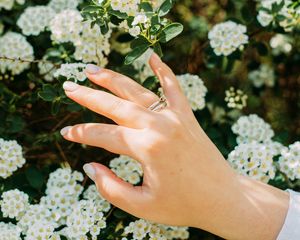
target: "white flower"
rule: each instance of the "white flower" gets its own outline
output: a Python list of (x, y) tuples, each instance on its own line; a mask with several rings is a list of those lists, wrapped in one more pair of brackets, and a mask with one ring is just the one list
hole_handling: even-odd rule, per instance
[(19, 168), (20, 168), (24, 165), (26, 161), (23, 156), (22, 151), (22, 147), (14, 140), (5, 141), (4, 139), (0, 138), (0, 177), (5, 178), (11, 176), (13, 172), (14, 172)]
[(0, 3), (0, 12), (2, 8), (6, 10), (11, 10), (16, 2), (18, 4), (20, 5), (23, 5), (25, 2), (25, 0), (1, 0)]
[(286, 54), (290, 53), (293, 47), (292, 44), (292, 39), (288, 36), (281, 34), (276, 34), (276, 35), (272, 37), (270, 41), (270, 45), (272, 49), (272, 53), (275, 55), (278, 55), (282, 53)]
[(245, 25), (238, 24), (232, 21), (228, 21), (216, 25), (212, 28), (208, 35), (208, 37), (210, 41), (210, 45), (213, 49), (216, 55), (220, 56), (221, 55), (227, 56), (229, 55), (238, 49), (242, 49), (244, 45), (248, 43), (249, 37), (245, 34), (247, 30)]
[(282, 156), (279, 158), (279, 162), (280, 170), (287, 175), (288, 178), (293, 181), (296, 180), (300, 179), (300, 142), (295, 142), (295, 143), (291, 145), (287, 148), (283, 149), (281, 153)]
[(22, 33), (27, 36), (32, 35), (36, 36), (43, 32), (48, 25), (55, 14), (54, 10), (52, 10), (52, 8), (45, 6), (35, 6), (33, 7), (29, 7), (25, 9), (25, 10), (20, 17), (17, 22), (17, 25), (22, 29)]
[(62, 64), (59, 69), (57, 69), (54, 73), (54, 77), (57, 78), (60, 76), (66, 77), (69, 80), (74, 80), (75, 82), (79, 81), (83, 81), (86, 80), (86, 75), (84, 74), (84, 70), (86, 66), (86, 64), (80, 63), (68, 63), (66, 64)]
[(226, 96), (225, 99), (226, 103), (227, 101), (227, 106), (230, 108), (238, 109), (240, 110), (247, 106), (247, 101), (248, 97), (242, 90), (238, 89), (237, 90), (233, 87), (229, 88), (231, 89), (225, 91)]
[(119, 11), (123, 13), (125, 13), (130, 16), (133, 16), (137, 14), (139, 10), (139, 8), (140, 0), (121, 0), (123, 1), (117, 0), (111, 0), (111, 6), (113, 10)]
[(91, 21), (87, 21), (82, 24), (82, 30), (79, 37), (75, 43), (74, 42), (75, 47), (75, 51), (74, 55), (75, 59), (84, 63), (89, 63), (93, 62), (98, 64), (100, 66), (105, 67), (108, 62), (106, 57), (110, 52), (110, 45), (109, 40), (111, 36), (111, 31), (105, 34), (105, 35), (101, 33), (100, 28), (96, 25), (91, 28)]
[(139, 26), (135, 26), (129, 29), (129, 34), (134, 37), (138, 36), (141, 32), (141, 31)]
[(141, 164), (135, 160), (127, 156), (121, 155), (121, 156), (112, 160), (111, 160), (109, 165), (114, 173), (119, 177), (128, 182), (132, 184), (136, 184), (139, 183), (143, 174)]
[(135, 240), (139, 240), (148, 239), (147, 236), (149, 236), (149, 239), (158, 240), (159, 240), (188, 239), (189, 237), (188, 227), (175, 227), (158, 224), (154, 223), (141, 219), (138, 220), (130, 223), (124, 230), (124, 234), (129, 235), (127, 234), (132, 234), (133, 238), (131, 239)]
[(100, 209), (100, 211), (107, 212), (109, 211), (111, 207), (110, 203), (103, 198), (98, 191), (96, 187), (96, 185), (92, 184), (94, 185), (90, 185), (83, 194), (84, 199), (89, 200), (95, 201), (94, 202), (94, 204), (98, 206), (98, 209)]
[(149, 19), (144, 13), (139, 13), (141, 14), (137, 14), (134, 18), (133, 23), (132, 21), (132, 26), (135, 26), (140, 24), (144, 25), (148, 23), (149, 23), (150, 20)]
[(238, 143), (246, 143), (254, 141), (259, 142), (265, 142), (270, 141), (273, 136), (274, 136), (274, 132), (271, 127), (270, 124), (266, 123), (263, 119), (259, 117), (255, 114), (252, 114), (248, 116), (243, 116), (239, 118), (237, 122), (232, 126), (232, 131), (236, 134), (238, 135), (237, 140)]
[(51, 39), (57, 42), (61, 43), (68, 42), (72, 42), (74, 43), (78, 41), (79, 35), (82, 30), (83, 27), (82, 22), (83, 18), (78, 10), (64, 10), (55, 16), (50, 23)]
[(2, 212), (4, 217), (15, 218), (18, 220), (25, 212), (28, 208), (29, 204), (29, 199), (28, 195), (23, 192), (22, 192), (17, 189), (13, 189), (15, 190), (10, 190), (3, 193), (1, 197), (2, 199), (0, 203)]
[[(292, 31), (294, 27), (295, 27), (300, 24), (299, 23), (300, 11), (295, 9), (291, 7), (290, 6), (292, 2), (291, 0), (283, 0), (284, 4), (277, 14), (284, 17), (282, 18), (284, 19), (281, 18), (278, 23), (286, 32), (288, 32)], [(265, 27), (269, 25), (276, 20), (276, 15), (270, 13), (265, 10), (267, 9), (271, 11), (272, 11), (272, 5), (275, 4), (281, 4), (282, 0), (261, 0), (259, 6), (259, 12), (257, 18), (258, 22), (263, 26)]]
[(55, 11), (59, 13), (60, 12), (67, 9), (76, 9), (79, 4), (79, 3), (83, 2), (80, 0), (51, 0), (48, 5), (50, 7), (55, 10)]
[(21, 230), (15, 225), (11, 223), (8, 223), (0, 222), (0, 240), (21, 240), (20, 233), (21, 235)]
[(26, 235), (25, 240), (51, 240), (51, 238), (54, 233), (54, 228), (52, 224), (48, 222), (40, 221), (41, 222), (37, 222), (31, 226), (30, 225)]
[(57, 70), (55, 66), (52, 62), (48, 61), (47, 56), (45, 56), (41, 59), (44, 61), (39, 62), (38, 65), (39, 70), (39, 74), (43, 76), (43, 77), (46, 81), (51, 82), (54, 80), (54, 75), (56, 71)]
[(266, 64), (261, 64), (258, 70), (255, 70), (250, 72), (248, 77), (255, 87), (259, 88), (263, 86), (272, 87), (275, 85), (275, 74), (273, 68)]
[(202, 80), (199, 76), (190, 74), (186, 73), (188, 74), (178, 75), (176, 76), (182, 89), (184, 93), (188, 99), (191, 106), (194, 111), (198, 110), (202, 110), (205, 106), (205, 98), (207, 91), (207, 89), (204, 84)]
[(248, 143), (243, 143), (236, 146), (234, 150), (228, 155), (228, 160), (230, 164), (239, 174), (252, 177), (254, 179), (262, 181), (267, 183), (271, 179), (275, 178), (275, 168), (273, 164), (273, 158), (274, 156), (272, 151), (265, 145), (261, 143), (255, 142)]
[[(18, 33), (10, 32), (8, 32), (0, 38), (0, 57), (8, 58), (13, 59), (22, 59), (27, 61), (31, 61), (34, 60), (33, 49), (31, 45), (27, 42), (25, 37)], [(1, 60), (0, 58), (0, 72), (4, 73), (8, 70), (9, 71), (14, 75), (20, 74), (21, 73), (26, 69), (30, 67), (30, 63), (28, 62), (23, 62), (11, 60)]]

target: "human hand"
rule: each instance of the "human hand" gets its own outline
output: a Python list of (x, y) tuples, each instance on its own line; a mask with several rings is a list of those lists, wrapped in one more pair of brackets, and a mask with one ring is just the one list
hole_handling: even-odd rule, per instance
[[(102, 196), (114, 205), (138, 217), (165, 224), (172, 225), (194, 226), (231, 239), (236, 239), (250, 226), (242, 226), (236, 230), (237, 219), (232, 219), (238, 213), (245, 211), (243, 206), (238, 203), (245, 200), (240, 179), (229, 166), (223, 157), (201, 128), (194, 116), (187, 99), (184, 95), (174, 74), (168, 66), (162, 62), (157, 55), (153, 54), (150, 60), (150, 65), (160, 81), (169, 106), (158, 112), (151, 111), (147, 108), (158, 99), (156, 95), (138, 84), (129, 78), (107, 69), (100, 69), (95, 66), (89, 66), (86, 71), (87, 77), (93, 82), (111, 91), (113, 94), (67, 82), (63, 85), (67, 96), (82, 105), (113, 120), (119, 125), (113, 125), (94, 123), (76, 125), (62, 129), (62, 135), (66, 140), (103, 148), (114, 153), (130, 156), (142, 164), (144, 175), (142, 186), (133, 186), (117, 177), (112, 171), (103, 165), (96, 163), (85, 165), (84, 170), (95, 183)], [(250, 239), (257, 239), (252, 235)], [(233, 210), (234, 205), (236, 209), (234, 214)]]

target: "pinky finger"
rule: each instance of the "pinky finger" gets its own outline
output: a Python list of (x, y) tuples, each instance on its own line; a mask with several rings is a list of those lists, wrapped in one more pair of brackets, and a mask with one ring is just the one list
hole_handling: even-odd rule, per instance
[(137, 138), (138, 131), (134, 129), (127, 128), (122, 126), (108, 124), (88, 123), (86, 124), (80, 124), (66, 127), (61, 130), (61, 134), (65, 139), (70, 141), (84, 144), (105, 149), (109, 151), (117, 154), (126, 155), (134, 157), (134, 152), (132, 151), (134, 142), (133, 140)]

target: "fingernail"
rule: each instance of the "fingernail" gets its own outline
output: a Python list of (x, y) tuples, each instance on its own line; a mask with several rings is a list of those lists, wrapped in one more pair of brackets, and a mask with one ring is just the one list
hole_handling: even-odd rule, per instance
[(94, 168), (91, 164), (85, 164), (83, 167), (83, 169), (89, 178), (94, 181), (95, 179), (96, 172)]
[(71, 127), (72, 126), (66, 126), (68, 127), (63, 127), (65, 128), (61, 129), (60, 134), (62, 135), (66, 135), (69, 130)]
[(87, 64), (85, 70), (87, 72), (90, 74), (96, 74), (101, 68), (99, 66), (92, 64)]
[(75, 91), (79, 86), (79, 85), (73, 82), (69, 81), (65, 81), (63, 85), (63, 89), (66, 91)]

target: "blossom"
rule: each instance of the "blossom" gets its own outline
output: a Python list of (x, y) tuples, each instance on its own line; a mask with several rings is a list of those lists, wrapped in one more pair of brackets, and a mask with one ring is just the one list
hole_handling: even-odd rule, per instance
[(278, 161), (279, 165), (281, 171), (286, 174), (289, 179), (293, 181), (296, 180), (300, 179), (300, 143), (299, 141), (292, 144), (287, 148), (284, 148), (281, 153), (281, 156)]
[(87, 200), (91, 200), (95, 202), (93, 203), (98, 206), (98, 210), (100, 210), (104, 212), (108, 212), (111, 208), (111, 207), (110, 203), (103, 198), (98, 191), (95, 184), (91, 185), (85, 190), (83, 194), (83, 198)]
[(109, 165), (114, 173), (119, 177), (128, 182), (132, 184), (136, 184), (139, 183), (143, 174), (142, 168), (140, 163), (139, 163), (135, 160), (127, 156), (121, 155), (121, 156), (112, 160), (111, 160)]
[(58, 13), (64, 10), (71, 9), (76, 9), (79, 4), (82, 0), (51, 0), (48, 5), (50, 7)]
[(21, 230), (15, 225), (11, 223), (8, 223), (0, 222), (0, 231), (1, 235), (0, 236), (0, 240), (21, 240), (20, 233), (21, 235)]
[(11, 176), (13, 172), (14, 172), (19, 168), (20, 168), (24, 165), (26, 161), (23, 156), (22, 151), (22, 147), (14, 140), (5, 141), (4, 139), (0, 138), (0, 177), (5, 178)]
[(178, 75), (176, 76), (182, 89), (184, 93), (188, 99), (191, 106), (194, 111), (198, 110), (202, 110), (205, 106), (205, 98), (207, 91), (207, 89), (204, 84), (201, 78), (200, 78), (196, 75), (189, 74), (187, 73), (188, 74)]
[(30, 226), (29, 225), (29, 229), (26, 234), (25, 240), (37, 240), (41, 239), (46, 240), (52, 240), (52, 238), (51, 238), (54, 233), (54, 228), (52, 224), (48, 222), (40, 221), (39, 221)]
[(0, 203), (1, 207), (1, 210), (4, 217), (15, 218), (18, 220), (24, 213), (27, 209), (29, 205), (29, 198), (27, 194), (17, 189), (13, 189), (15, 190), (10, 190), (3, 193), (1, 197), (2, 199)]
[(227, 106), (230, 108), (242, 109), (247, 106), (247, 101), (248, 97), (242, 90), (238, 89), (236, 90), (235, 88), (231, 87), (230, 89), (225, 91), (226, 96), (225, 99), (226, 103), (227, 101)]
[(84, 72), (84, 70), (86, 66), (86, 64), (80, 63), (65, 63), (67, 64), (62, 64), (59, 69), (57, 69), (54, 73), (54, 77), (57, 78), (60, 76), (62, 76), (68, 79), (69, 80), (73, 80), (76, 82), (78, 81), (82, 81), (86, 80), (86, 76)]
[(83, 26), (82, 23), (83, 18), (78, 10), (68, 10), (70, 9), (62, 11), (58, 14), (55, 15), (55, 16), (50, 23), (51, 39), (59, 43), (70, 42), (76, 42), (78, 39)]
[(47, 56), (44, 56), (40, 62), (38, 64), (39, 73), (46, 81), (51, 82), (54, 80), (54, 75), (57, 70), (54, 64), (50, 61), (48, 61)]
[(272, 37), (270, 41), (270, 45), (272, 49), (272, 53), (275, 55), (278, 55), (282, 53), (287, 54), (291, 52), (293, 47), (292, 44), (292, 39), (288, 36), (281, 34), (276, 34), (276, 35)]
[(30, 64), (28, 61), (34, 60), (33, 49), (31, 45), (29, 44), (24, 36), (18, 33), (8, 32), (0, 38), (0, 57), (12, 59), (19, 59), (26, 60), (23, 62), (12, 60), (0, 59), (0, 72), (5, 73), (8, 69), (14, 75), (22, 73), (25, 69), (29, 68)]
[(273, 68), (266, 64), (261, 64), (263, 65), (260, 65), (259, 69), (255, 70), (250, 72), (248, 76), (249, 80), (253, 83), (254, 86), (258, 88), (263, 86), (265, 85), (268, 87), (273, 87), (275, 84), (275, 74)]
[(227, 56), (229, 55), (238, 49), (243, 49), (243, 46), (248, 43), (249, 37), (245, 34), (247, 30), (245, 25), (239, 24), (238, 24), (232, 21), (228, 21), (216, 25), (211, 29), (208, 35), (208, 37), (210, 41), (210, 45), (213, 49), (216, 55), (220, 56), (221, 55)]
[(127, 235), (132, 234), (132, 239), (135, 240), (139, 240), (146, 239), (147, 236), (149, 236), (149, 239), (171, 240), (174, 239), (188, 239), (189, 235), (187, 227), (175, 227), (158, 224), (147, 221), (143, 219), (140, 219), (130, 223), (126, 228), (125, 226), (124, 233)]
[(16, 3), (20, 5), (23, 5), (25, 2), (25, 0), (1, 0), (0, 3), (0, 11), (2, 8), (6, 10), (11, 10)]
[(52, 11), (52, 8), (45, 6), (35, 6), (33, 7), (29, 7), (25, 9), (25, 10), (20, 17), (17, 22), (17, 25), (22, 29), (22, 33), (27, 36), (32, 35), (36, 36), (40, 34), (49, 24), (51, 20), (54, 17), (55, 13), (53, 9)]
[(140, 0), (121, 0), (123, 1), (116, 0), (112, 0), (111, 2), (111, 6), (113, 10), (123, 12), (121, 13), (125, 13), (128, 15), (133, 16), (138, 13), (139, 9)]
[[(289, 32), (293, 30), (293, 28), (299, 24), (300, 11), (295, 9), (291, 7), (290, 6), (292, 2), (291, 0), (261, 0), (259, 6), (260, 6), (259, 11), (257, 18), (258, 22), (263, 26), (265, 27), (270, 25), (270, 24), (276, 20), (281, 27), (287, 32)], [(272, 13), (272, 8), (273, 4), (275, 4), (280, 5), (283, 1), (283, 7), (275, 14)], [(276, 18), (277, 15), (281, 16), (281, 18)]]
[(236, 134), (238, 135), (237, 140), (238, 143), (248, 143), (254, 141), (259, 142), (263, 142), (270, 141), (273, 136), (274, 136), (274, 132), (271, 127), (270, 124), (267, 123), (261, 118), (255, 114), (250, 114), (252, 115), (244, 116), (240, 117), (237, 121), (232, 127), (232, 131)]
[(271, 179), (275, 178), (275, 168), (273, 163), (273, 159), (274, 155), (267, 146), (262, 143), (254, 142), (242, 143), (235, 147), (235, 148), (228, 156), (228, 160), (231, 166), (240, 174), (245, 176), (249, 176), (254, 179), (262, 181), (267, 183)]

